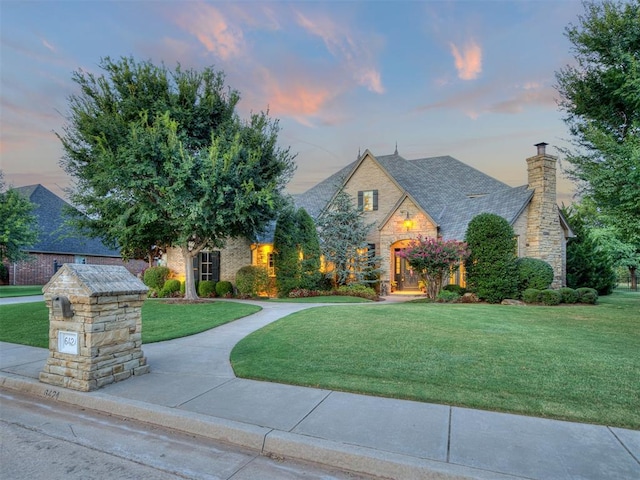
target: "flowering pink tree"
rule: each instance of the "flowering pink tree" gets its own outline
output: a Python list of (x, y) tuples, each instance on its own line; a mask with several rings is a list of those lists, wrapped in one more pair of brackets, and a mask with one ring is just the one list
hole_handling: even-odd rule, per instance
[(459, 263), (465, 260), (470, 254), (466, 243), (453, 240), (445, 241), (440, 239), (418, 236), (416, 240), (411, 240), (407, 246), (399, 252), (398, 256), (405, 258), (409, 264), (418, 274), (425, 285), (428, 298), (435, 299), (452, 270), (458, 267)]

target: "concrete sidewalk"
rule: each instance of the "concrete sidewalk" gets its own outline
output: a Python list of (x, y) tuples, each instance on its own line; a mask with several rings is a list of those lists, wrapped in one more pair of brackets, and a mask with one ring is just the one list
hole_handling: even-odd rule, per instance
[(197, 335), (166, 342), (143, 345), (152, 373), (107, 386), (95, 392), (83, 393), (39, 383), (37, 379), (48, 355), (48, 350), (0, 342), (0, 385), (6, 395), (13, 389), (50, 399), (139, 420), (255, 449), (267, 455), (310, 461), (360, 473), (395, 479), (467, 478), (472, 479), (640, 479), (640, 431), (568, 422), (367, 396), (248, 380), (235, 378), (229, 362), (230, 349), (243, 337), (267, 324), (310, 305), (263, 302), (261, 312)]

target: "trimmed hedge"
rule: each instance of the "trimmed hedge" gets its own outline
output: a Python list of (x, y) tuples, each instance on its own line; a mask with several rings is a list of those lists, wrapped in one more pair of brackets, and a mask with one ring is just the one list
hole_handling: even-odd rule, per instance
[(523, 257), (516, 260), (516, 267), (518, 279), (518, 291), (523, 292), (529, 288), (533, 288), (541, 290), (548, 289), (553, 281), (554, 277), (553, 269), (550, 264), (542, 260), (528, 257)]
[(460, 286), (456, 284), (450, 284), (445, 286), (444, 286), (441, 291), (447, 291), (456, 293), (460, 296), (464, 295), (467, 291), (465, 288)]
[(456, 302), (460, 299), (461, 295), (455, 291), (451, 290), (446, 290), (442, 289), (438, 294), (436, 298), (436, 302), (441, 303), (452, 303)]
[(232, 297), (234, 292), (233, 286), (231, 282), (227, 281), (218, 281), (215, 286), (216, 295), (219, 297)]
[(561, 296), (561, 303), (568, 304), (573, 304), (577, 303), (578, 299), (578, 293), (572, 288), (565, 287), (558, 290)]
[(204, 280), (199, 282), (197, 288), (197, 293), (199, 297), (203, 298), (214, 297), (216, 292), (216, 282), (208, 280)]
[(596, 304), (598, 297), (598, 293), (596, 289), (587, 287), (583, 287), (576, 289), (578, 296), (578, 302), (586, 304)]
[(524, 291), (522, 295), (522, 300), (526, 303), (540, 303), (541, 299), (540, 295), (541, 293), (542, 292), (538, 289), (530, 288)]
[(240, 295), (243, 296), (257, 297), (261, 293), (268, 292), (269, 286), (269, 277), (267, 269), (264, 267), (251, 265), (240, 268), (236, 275), (236, 287)]
[(560, 305), (562, 296), (558, 291), (550, 289), (547, 289), (540, 291), (539, 298), (541, 303), (549, 306)]
[(378, 296), (373, 288), (369, 287), (359, 284), (351, 284), (349, 285), (345, 285), (338, 287), (335, 291), (337, 295), (351, 296), (363, 298), (371, 300), (377, 300)]
[(165, 281), (164, 285), (160, 291), (158, 296), (161, 298), (172, 297), (175, 293), (179, 293), (181, 288), (181, 282), (176, 279), (169, 279)]

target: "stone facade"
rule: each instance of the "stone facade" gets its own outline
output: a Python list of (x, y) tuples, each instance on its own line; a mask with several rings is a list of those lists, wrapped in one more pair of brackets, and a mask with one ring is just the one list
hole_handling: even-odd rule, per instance
[[(43, 289), (45, 300), (49, 309), (50, 334), (49, 339), (49, 357), (39, 377), (41, 382), (81, 391), (89, 391), (97, 389), (104, 385), (123, 380), (131, 376), (145, 374), (150, 370), (142, 351), (142, 325), (141, 310), (148, 288), (122, 266), (108, 266), (67, 264), (60, 269)], [(62, 307), (68, 300), (68, 308)]]
[(560, 215), (556, 200), (556, 168), (557, 158), (546, 154), (545, 149), (546, 144), (537, 144), (539, 154), (527, 159), (528, 173), (528, 187), (535, 192), (527, 209), (526, 230), (526, 240), (523, 252), (523, 256), (540, 259), (550, 264), (554, 271), (554, 280), (551, 288), (559, 288), (566, 284), (566, 243), (565, 232), (560, 222)]

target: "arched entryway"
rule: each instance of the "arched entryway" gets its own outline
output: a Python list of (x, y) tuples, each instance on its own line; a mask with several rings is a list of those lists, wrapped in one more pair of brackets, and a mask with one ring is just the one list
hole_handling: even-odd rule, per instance
[(397, 254), (405, 247), (408, 240), (403, 240), (394, 243), (391, 247), (391, 268), (390, 277), (392, 282), (393, 290), (406, 292), (409, 291), (420, 291), (419, 277), (406, 260)]

